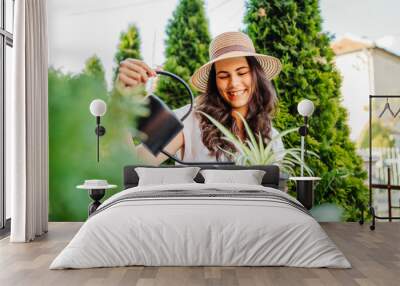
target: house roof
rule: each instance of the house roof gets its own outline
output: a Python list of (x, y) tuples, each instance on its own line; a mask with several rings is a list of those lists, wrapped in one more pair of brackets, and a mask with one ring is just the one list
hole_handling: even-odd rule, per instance
[(360, 51), (364, 49), (379, 49), (394, 56), (399, 57), (400, 57), (400, 55), (396, 53), (385, 48), (381, 47), (377, 45), (372, 41), (367, 40), (363, 39), (359, 39), (350, 37), (344, 37), (336, 41), (331, 44), (331, 48), (332, 48), (336, 56), (355, 52)]
[(339, 55), (353, 52), (369, 48), (373, 48), (375, 46), (372, 42), (366, 41), (361, 41), (345, 37), (331, 44), (331, 47), (336, 55)]

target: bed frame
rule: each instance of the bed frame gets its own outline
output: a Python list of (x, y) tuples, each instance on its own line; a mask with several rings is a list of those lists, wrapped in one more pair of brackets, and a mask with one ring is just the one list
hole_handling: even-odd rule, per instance
[[(279, 167), (274, 165), (252, 166), (237, 166), (233, 165), (229, 166), (207, 165), (197, 166), (203, 169), (209, 169), (232, 170), (264, 170), (266, 173), (262, 180), (262, 185), (268, 187), (279, 189)], [(161, 168), (175, 168), (188, 167), (181, 165), (165, 165), (159, 166), (137, 165), (130, 165), (124, 167), (124, 189), (135, 187), (138, 185), (139, 178), (135, 170), (136, 167)], [(204, 183), (204, 179), (200, 173), (198, 173), (194, 180), (198, 183)]]

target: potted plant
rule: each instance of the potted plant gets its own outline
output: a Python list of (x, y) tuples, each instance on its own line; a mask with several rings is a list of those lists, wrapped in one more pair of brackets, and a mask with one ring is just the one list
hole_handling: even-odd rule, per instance
[[(236, 165), (268, 165), (273, 164), (278, 166), (284, 172), (290, 175), (290, 179), (295, 180), (297, 187), (296, 186), (297, 199), (308, 209), (312, 208), (314, 200), (314, 196), (313, 185), (315, 181), (319, 180), (319, 177), (313, 177), (313, 172), (305, 163), (301, 156), (302, 148), (291, 148), (285, 149), (275, 152), (272, 149), (273, 142), (292, 132), (298, 132), (300, 128), (294, 128), (283, 131), (266, 142), (260, 133), (255, 136), (243, 116), (237, 112), (239, 117), (243, 123), (247, 134), (248, 139), (244, 141), (239, 137), (234, 134), (219, 122), (211, 116), (203, 112), (199, 112), (210, 120), (224, 135), (223, 139), (233, 144), (237, 152), (235, 153), (219, 148), (224, 152), (232, 159), (234, 160)], [(295, 177), (295, 166), (300, 166), (309, 176)], [(314, 152), (307, 150), (306, 153), (318, 157)]]
[[(273, 137), (267, 143), (260, 133), (255, 136), (248, 124), (241, 114), (236, 112), (243, 123), (247, 134), (248, 139), (244, 141), (239, 137), (234, 134), (219, 122), (211, 116), (203, 112), (198, 112), (206, 117), (221, 131), (224, 136), (223, 139), (233, 144), (236, 149), (236, 153), (220, 148), (224, 152), (234, 161), (236, 165), (242, 165), (246, 166), (257, 165), (269, 165), (273, 164), (279, 166), (282, 171), (288, 173), (290, 176), (295, 174), (294, 166), (302, 166), (309, 175), (313, 175), (312, 170), (301, 160), (300, 156), (301, 148), (290, 148), (281, 150), (275, 153), (272, 149), (273, 142), (280, 139), (287, 134), (298, 131), (298, 128), (288, 129)], [(307, 153), (317, 156), (314, 152), (307, 151)]]

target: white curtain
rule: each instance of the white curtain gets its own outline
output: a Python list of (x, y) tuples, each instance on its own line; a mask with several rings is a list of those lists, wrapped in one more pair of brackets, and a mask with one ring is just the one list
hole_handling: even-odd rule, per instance
[(13, 53), (14, 66), (11, 98), (6, 98), (8, 109), (6, 116), (6, 165), (8, 169), (6, 173), (6, 186), (11, 188), (11, 231), (10, 242), (26, 242), (30, 241), (46, 232), (48, 228), (48, 105), (48, 80), (47, 76), (48, 62), (47, 15), (46, 0), (20, 0), (15, 2), (14, 43)]

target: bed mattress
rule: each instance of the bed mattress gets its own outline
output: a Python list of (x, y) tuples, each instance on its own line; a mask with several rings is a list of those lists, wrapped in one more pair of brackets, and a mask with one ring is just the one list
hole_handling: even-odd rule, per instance
[(154, 266), (277, 266), (351, 268), (350, 264), (343, 254), (330, 239), (318, 223), (299, 202), (290, 196), (276, 189), (254, 185), (226, 184), (192, 184), (141, 186), (125, 190), (109, 198), (99, 208), (84, 224), (72, 240), (50, 265), (50, 269), (110, 267), (135, 265)]

